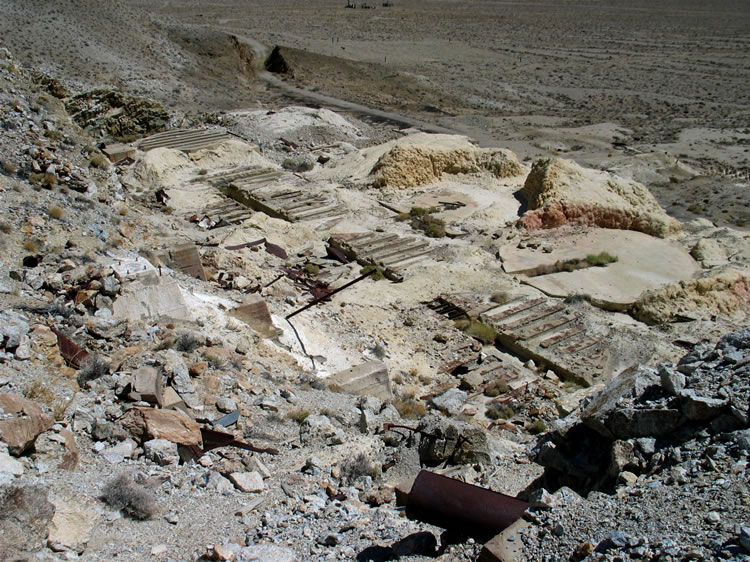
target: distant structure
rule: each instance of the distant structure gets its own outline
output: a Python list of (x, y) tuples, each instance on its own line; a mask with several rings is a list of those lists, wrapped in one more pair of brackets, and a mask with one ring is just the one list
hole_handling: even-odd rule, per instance
[(386, 1), (382, 3), (383, 8), (384, 7), (393, 7), (393, 2), (387, 1)]

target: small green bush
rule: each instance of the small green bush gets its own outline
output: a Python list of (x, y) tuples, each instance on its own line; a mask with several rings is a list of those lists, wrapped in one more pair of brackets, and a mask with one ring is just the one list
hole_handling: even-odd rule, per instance
[(546, 427), (545, 423), (541, 420), (535, 420), (531, 425), (528, 430), (531, 434), (536, 435), (546, 432)]
[(496, 331), (491, 327), (478, 320), (464, 321), (459, 320), (455, 324), (456, 326), (469, 336), (474, 338), (485, 344), (490, 344), (494, 342), (497, 336)]
[(372, 265), (368, 265), (360, 269), (360, 275), (364, 275), (374, 271), (375, 272), (370, 275), (370, 279), (377, 281), (384, 279), (384, 274), (382, 269), (376, 266)]
[(615, 256), (603, 251), (598, 254), (590, 254), (586, 256), (585, 261), (589, 263), (592, 266), (604, 266), (608, 264), (618, 262), (620, 257)]
[(89, 164), (90, 167), (94, 167), (100, 169), (105, 169), (109, 167), (109, 159), (105, 155), (97, 151), (92, 154)]

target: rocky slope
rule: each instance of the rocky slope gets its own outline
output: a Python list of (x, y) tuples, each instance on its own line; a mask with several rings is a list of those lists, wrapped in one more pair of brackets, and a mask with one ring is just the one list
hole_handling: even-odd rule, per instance
[[(405, 516), (404, 496), (421, 467), (499, 492), (531, 498), (526, 531), (497, 540), (524, 546), (520, 559), (585, 558), (746, 556), (747, 438), (747, 330), (727, 337), (716, 347), (695, 344), (744, 325), (742, 286), (732, 292), (734, 307), (716, 305), (713, 317), (651, 328), (629, 316), (602, 311), (577, 296), (547, 301), (519, 276), (505, 274), (495, 255), (498, 243), (532, 244), (513, 207), (502, 222), (492, 210), (512, 200), (527, 171), (510, 152), (474, 150), (465, 138), (410, 135), (407, 141), (457, 148), (417, 159), (430, 172), (406, 189), (383, 190), (369, 184), (374, 163), (398, 143), (380, 144), (398, 133), (319, 110), (291, 108), (188, 119), (150, 101), (112, 93), (67, 90), (31, 72), (3, 49), (0, 62), (2, 253), (0, 268), (0, 503), (1, 557), (11, 559), (385, 560), (399, 558), (457, 560), (491, 556), (481, 539)], [(580, 388), (549, 364), (496, 345), (515, 329), (549, 337), (548, 317), (560, 311), (568, 325), (543, 350), (569, 338), (599, 365), (592, 388)], [(125, 146), (120, 159), (110, 144), (176, 125), (214, 126), (219, 123), (237, 136), (197, 148)], [(358, 234), (378, 238), (382, 261), (405, 247), (426, 253), (409, 255), (401, 284), (375, 279), (388, 264), (365, 269), (330, 241)], [(392, 208), (418, 206), (402, 193), (435, 198), (434, 219), (450, 222), (449, 236), (427, 237), (418, 221), (406, 222)], [(267, 196), (244, 186), (269, 212), (237, 207), (216, 185), (241, 183), (248, 171), (266, 178)], [(315, 211), (341, 211), (318, 219), (289, 221), (273, 206), (291, 193)], [(634, 187), (627, 197), (644, 200), (628, 216), (675, 231), (649, 198)], [(651, 366), (684, 354), (684, 346), (693, 349), (678, 365), (628, 370), (610, 382), (602, 373), (620, 374), (633, 354)], [(671, 524), (687, 503), (694, 507), (689, 534)], [(570, 485), (590, 500), (564, 489), (551, 499), (539, 488)], [(728, 247), (743, 247), (745, 237), (714, 234)], [(708, 272), (714, 267), (706, 241), (697, 254)], [(742, 251), (732, 253), (733, 267), (746, 268)], [(490, 326), (481, 320), (494, 310), (502, 318)], [(418, 176), (411, 158), (397, 168)], [(326, 295), (329, 299), (297, 315), (299, 309)], [(341, 293), (329, 293), (371, 272)], [(524, 313), (543, 300), (546, 309)], [(603, 511), (611, 528), (601, 529)]]

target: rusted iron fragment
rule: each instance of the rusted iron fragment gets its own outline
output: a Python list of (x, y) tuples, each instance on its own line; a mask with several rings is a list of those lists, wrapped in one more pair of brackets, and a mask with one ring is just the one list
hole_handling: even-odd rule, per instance
[(85, 350), (80, 347), (71, 339), (66, 336), (54, 326), (50, 328), (57, 337), (59, 350), (62, 356), (69, 364), (78, 369), (85, 360), (89, 358), (90, 354)]

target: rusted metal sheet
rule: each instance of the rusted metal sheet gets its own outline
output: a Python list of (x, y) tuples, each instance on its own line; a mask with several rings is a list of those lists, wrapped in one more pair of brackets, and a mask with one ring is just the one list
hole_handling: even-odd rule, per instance
[(282, 259), (287, 259), (288, 256), (285, 250), (279, 246), (265, 241), (265, 248), (266, 252), (271, 254)]
[(262, 239), (251, 242), (235, 245), (229, 246), (225, 246), (226, 250), (234, 251), (255, 246), (265, 243), (267, 239), (263, 238)]
[(484, 539), (493, 537), (521, 517), (528, 507), (527, 503), (516, 498), (466, 483), (428, 471), (422, 470), (415, 480), (408, 498), (406, 512), (408, 517), (416, 519), (448, 529), (460, 531), (476, 538)]
[(59, 331), (55, 326), (50, 326), (51, 329), (57, 337), (61, 355), (69, 364), (78, 369), (85, 360), (89, 358), (90, 354), (85, 350), (80, 347), (72, 340)]

